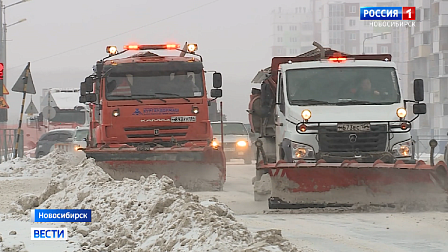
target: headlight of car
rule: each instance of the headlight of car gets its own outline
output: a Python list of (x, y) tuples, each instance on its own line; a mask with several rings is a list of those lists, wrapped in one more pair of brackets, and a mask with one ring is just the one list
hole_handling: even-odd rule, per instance
[(412, 140), (407, 140), (409, 141), (402, 142), (395, 144), (392, 148), (392, 154), (396, 157), (411, 157), (412, 155)]
[(237, 144), (238, 147), (244, 147), (248, 146), (248, 142), (246, 141), (238, 141)]
[(313, 158), (314, 158), (314, 149), (310, 146), (302, 144), (296, 143), (291, 143), (291, 147), (292, 155), (293, 159)]

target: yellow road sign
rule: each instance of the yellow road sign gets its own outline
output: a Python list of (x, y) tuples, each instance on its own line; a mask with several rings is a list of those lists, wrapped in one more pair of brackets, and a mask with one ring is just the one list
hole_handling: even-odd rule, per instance
[(9, 106), (5, 100), (4, 97), (0, 97), (0, 109), (4, 109), (7, 108), (5, 109), (9, 108)]
[(3, 94), (5, 95), (9, 94), (9, 91), (7, 90), (5, 85), (3, 85)]

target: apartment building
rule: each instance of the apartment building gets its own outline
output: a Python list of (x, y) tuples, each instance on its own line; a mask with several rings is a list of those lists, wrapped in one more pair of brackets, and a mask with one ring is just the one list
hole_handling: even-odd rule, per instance
[(302, 5), (302, 6), (291, 8), (284, 8), (280, 7), (272, 12), (273, 22), (272, 20), (273, 28), (273, 37), (272, 56), (295, 56), (307, 51), (314, 49), (313, 42), (313, 25), (311, 21), (312, 14), (310, 11), (309, 5)]
[(426, 95), (425, 99), (428, 104), (427, 113), (419, 119), (417, 127), (419, 135), (425, 135), (433, 137), (442, 141), (441, 136), (446, 136), (448, 129), (448, 0), (409, 0), (408, 5), (416, 7), (416, 26), (410, 30), (409, 48), (410, 52), (409, 59), (409, 71), (410, 79), (419, 78), (424, 79)]

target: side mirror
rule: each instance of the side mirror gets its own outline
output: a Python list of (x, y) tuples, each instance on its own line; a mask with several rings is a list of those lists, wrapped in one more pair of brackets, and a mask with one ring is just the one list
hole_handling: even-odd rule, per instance
[(92, 77), (86, 77), (85, 80), (85, 86), (86, 92), (93, 92), (93, 88), (94, 80)]
[(222, 86), (222, 77), (221, 73), (214, 73), (213, 76), (213, 87), (216, 88), (221, 88)]
[(423, 80), (421, 79), (415, 79), (414, 82), (414, 100), (419, 102), (424, 100), (424, 91)]
[(90, 102), (92, 103), (97, 101), (97, 97), (95, 93), (90, 93), (86, 95), (85, 98), (86, 102)]
[(419, 104), (414, 104), (413, 107), (413, 113), (417, 115), (422, 114), (426, 114), (426, 104), (424, 103), (417, 103)]
[(211, 92), (211, 97), (214, 98), (218, 98), (222, 97), (222, 90), (220, 89), (212, 89)]
[(81, 82), (80, 87), (80, 94), (81, 96), (85, 96), (87, 92), (86, 82), (85, 84), (85, 82)]
[(84, 105), (87, 101), (85, 94), (84, 96), (80, 96), (79, 99), (79, 103), (84, 103)]

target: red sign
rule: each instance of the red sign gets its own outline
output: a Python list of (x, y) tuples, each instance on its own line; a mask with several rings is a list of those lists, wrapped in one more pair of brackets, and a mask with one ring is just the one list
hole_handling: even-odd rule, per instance
[(416, 20), (416, 14), (415, 16), (416, 8), (417, 7), (402, 7), (402, 20)]

